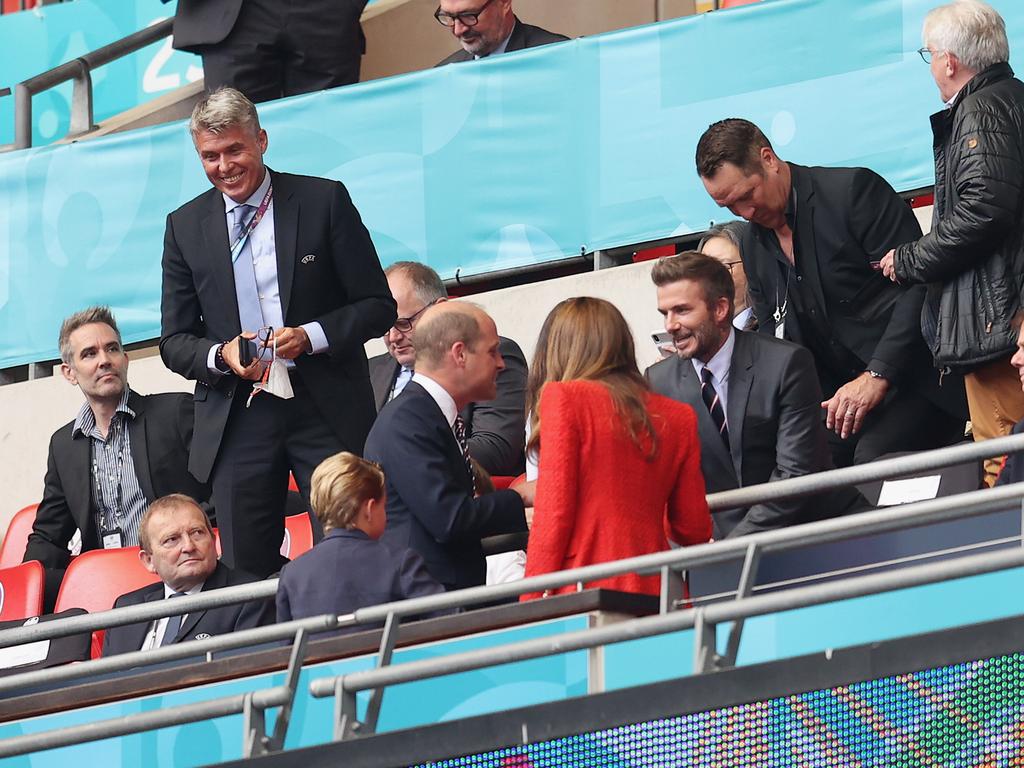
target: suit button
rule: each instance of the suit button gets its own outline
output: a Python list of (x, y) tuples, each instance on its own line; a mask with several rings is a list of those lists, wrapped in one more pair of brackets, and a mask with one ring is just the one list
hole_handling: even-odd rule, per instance
[(798, 282), (802, 282), (802, 276), (798, 275), (796, 279), (797, 279)]

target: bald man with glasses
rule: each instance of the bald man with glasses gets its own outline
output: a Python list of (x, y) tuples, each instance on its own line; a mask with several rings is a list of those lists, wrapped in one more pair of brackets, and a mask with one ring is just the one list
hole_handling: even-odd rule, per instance
[(434, 14), (436, 20), (448, 28), (461, 45), (461, 49), (441, 61), (437, 66), (483, 58), (488, 56), (565, 41), (570, 38), (520, 21), (512, 11), (512, 0), (441, 0)]

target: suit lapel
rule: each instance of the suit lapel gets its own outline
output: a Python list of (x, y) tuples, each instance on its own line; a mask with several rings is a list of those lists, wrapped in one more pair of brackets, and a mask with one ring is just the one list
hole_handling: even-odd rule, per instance
[(93, 499), (94, 495), (92, 471), (91, 439), (85, 436), (70, 439), (70, 466), (75, 469), (65, 490), (68, 504), (75, 522), (82, 533), (83, 549), (99, 547), (99, 535), (95, 528), (95, 511)]
[[(195, 628), (198, 623), (205, 615), (207, 611), (195, 611), (187, 615), (181, 625), (174, 641), (178, 642), (187, 637)], [(202, 593), (211, 590), (217, 589), (226, 585), (226, 577), (227, 573), (224, 566), (219, 561), (215, 570), (207, 580), (200, 591)]]
[(402, 395), (411, 390), (416, 396), (424, 398), (431, 411), (436, 417), (438, 428), (442, 435), (449, 452), (449, 456), (452, 466), (461, 466), (464, 470), (458, 475), (465, 478), (465, 486), (468, 492), (472, 493), (473, 480), (465, 461), (457, 439), (442, 410), (430, 393), (416, 382), (410, 381), (403, 390)]
[[(146, 639), (151, 627), (153, 626), (152, 622), (143, 622), (137, 624), (127, 625), (123, 629), (125, 640), (125, 650), (134, 651), (141, 649), (143, 643)], [(159, 582), (153, 586), (144, 594), (142, 602), (147, 603), (155, 602), (164, 599), (164, 593), (163, 584)]]
[(701, 397), (700, 384), (691, 361), (675, 357), (674, 362), (677, 374), (676, 378), (679, 395), (678, 399), (692, 407), (697, 417), (699, 435), (701, 442), (702, 461), (715, 464), (730, 473), (735, 472), (732, 460), (706, 405)]
[(727, 419), (729, 427), (731, 457), (737, 479), (742, 478), (743, 438), (743, 427), (747, 405), (754, 374), (753, 350), (746, 332), (735, 331), (735, 341), (729, 374)]
[(278, 278), (282, 315), (286, 325), (294, 275), (297, 247), (299, 207), (287, 182), (281, 175), (272, 172), (268, 170), (271, 174), (274, 191), (274, 225)]
[(240, 330), (239, 313), (227, 230), (225, 206), (221, 193), (213, 189), (210, 199), (210, 204), (203, 216), (200, 224), (206, 246), (205, 253), (209, 255), (208, 263), (218, 285), (224, 304), (224, 315), (235, 329), (237, 334)]
[(813, 183), (805, 168), (791, 164), (793, 184), (796, 202), (796, 227), (794, 249), (799, 245), (799, 252), (797, 256), (797, 266), (810, 281), (815, 294), (818, 305), (823, 313), (827, 313), (820, 272), (823, 265), (819, 260), (816, 249), (815, 226), (815, 204)]
[(514, 16), (514, 26), (505, 49), (506, 53), (525, 49), (525, 32), (522, 23)]
[(372, 366), (370, 371), (372, 387), (375, 393), (377, 412), (388, 402), (389, 396), (400, 369), (399, 364), (388, 354), (386, 359), (380, 363)]
[(151, 474), (151, 467), (148, 454), (147, 430), (144, 399), (132, 391), (129, 396), (128, 406), (135, 412), (135, 417), (131, 421), (128, 428), (131, 445), (131, 455), (137, 479), (146, 500), (151, 502), (156, 499)]

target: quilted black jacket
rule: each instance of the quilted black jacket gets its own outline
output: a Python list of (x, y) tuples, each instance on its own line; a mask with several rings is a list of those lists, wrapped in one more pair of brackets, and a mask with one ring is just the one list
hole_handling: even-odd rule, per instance
[(998, 63), (979, 73), (960, 91), (952, 107), (932, 116), (935, 165), (935, 201), (932, 230), (919, 240), (901, 245), (895, 252), (895, 271), (900, 282), (929, 283), (928, 294), (922, 312), (922, 331), (938, 366), (964, 369), (1010, 355), (1017, 339), (1010, 321), (1021, 305), (1024, 264), (1024, 83), (1014, 77), (1008, 63)]

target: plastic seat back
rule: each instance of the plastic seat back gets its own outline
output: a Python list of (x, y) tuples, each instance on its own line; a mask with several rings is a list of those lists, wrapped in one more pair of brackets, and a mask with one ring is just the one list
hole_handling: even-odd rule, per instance
[[(56, 601), (55, 612), (78, 607), (93, 613), (110, 610), (119, 596), (156, 582), (159, 577), (145, 569), (139, 558), (139, 547), (128, 547), (120, 549), (92, 550), (84, 553), (72, 561), (66, 572)], [(98, 658), (102, 648), (103, 630), (93, 632), (92, 658)]]
[(0, 569), (0, 621), (21, 620), (40, 615), (43, 610), (43, 603), (45, 580), (45, 570), (39, 561), (30, 561), (7, 568)]
[(313, 535), (311, 523), (307, 513), (291, 515), (285, 517), (285, 532), (280, 551), (282, 556), (293, 560), (313, 547)]
[(21, 563), (26, 552), (28, 539), (34, 524), (38, 504), (31, 504), (18, 511), (11, 520), (0, 546), (0, 569), (13, 567)]

